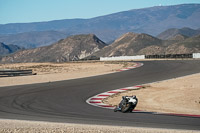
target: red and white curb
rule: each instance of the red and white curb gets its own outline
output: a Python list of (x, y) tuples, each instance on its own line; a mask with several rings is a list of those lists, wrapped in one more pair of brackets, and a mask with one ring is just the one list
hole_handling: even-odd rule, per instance
[(143, 63), (137, 63), (133, 65), (133, 66), (121, 69), (117, 70), (120, 71), (124, 71), (132, 69), (143, 66)]
[[(118, 93), (130, 90), (136, 90), (141, 88), (144, 86), (131, 86), (133, 87), (129, 87), (113, 90), (98, 94), (86, 100), (87, 103), (91, 105), (103, 108), (109, 109), (113, 109), (116, 107), (114, 106), (113, 106), (106, 104), (102, 102), (104, 100), (102, 99), (108, 98), (108, 97)], [(169, 113), (163, 113), (155, 112), (151, 112), (139, 110), (133, 110), (133, 112), (140, 112), (153, 114), (158, 115), (163, 115), (178, 116), (194, 117), (200, 118), (200, 115), (186, 114)]]
[[(104, 108), (113, 109), (116, 107), (109, 105), (103, 103), (102, 100), (114, 94), (125, 91), (129, 90), (136, 89), (140, 88), (142, 86), (134, 86), (132, 87), (128, 87), (119, 89), (113, 90), (99, 94), (92, 97), (86, 100), (87, 103), (91, 105), (100, 107)], [(135, 63), (133, 66), (122, 69), (117, 70), (119, 71), (124, 71), (132, 69), (143, 66), (143, 63)]]
[(122, 92), (129, 90), (132, 90), (141, 88), (143, 86), (131, 86), (133, 87), (128, 87), (119, 89), (113, 90), (98, 94), (86, 100), (87, 103), (91, 105), (103, 108), (112, 109), (116, 108), (114, 107), (116, 106), (113, 106), (106, 104), (102, 102), (103, 100), (104, 99), (112, 95)]

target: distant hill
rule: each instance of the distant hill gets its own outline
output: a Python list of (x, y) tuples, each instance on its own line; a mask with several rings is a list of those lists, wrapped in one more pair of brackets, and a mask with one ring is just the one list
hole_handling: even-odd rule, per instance
[[(7, 34), (15, 34), (27, 32), (38, 31), (47, 31), (51, 30), (60, 31), (64, 32), (65, 35), (86, 34), (91, 33), (96, 34), (99, 38), (105, 42), (109, 42), (116, 39), (123, 34), (128, 32), (143, 33), (149, 34), (155, 36), (162, 32), (162, 31), (166, 30), (170, 28), (178, 28), (189, 27), (195, 29), (200, 28), (200, 4), (182, 4), (184, 5), (166, 6), (159, 6), (147, 8), (130, 10), (93, 18), (89, 19), (69, 19), (52, 21), (46, 22), (26, 23), (22, 23), (8, 24), (0, 25), (0, 34), (4, 35)], [(37, 46), (42, 46), (42, 43)], [(26, 42), (26, 40), (23, 41)]]
[(142, 34), (132, 33), (130, 32), (123, 35), (108, 46), (103, 48), (103, 49), (93, 54), (93, 56), (101, 57), (102, 56), (128, 56), (140, 54), (144, 54), (140, 52), (142, 49), (151, 45), (158, 45), (158, 46), (162, 44), (162, 40), (156, 38), (152, 36), (146, 34)]
[(195, 36), (200, 34), (200, 30), (199, 29), (195, 30), (190, 28), (185, 28), (187, 27), (179, 29), (175, 28), (172, 28), (165, 31), (159, 34), (157, 37), (160, 39), (166, 40), (171, 38), (174, 37), (174, 36), (179, 34), (190, 37)]
[(174, 43), (165, 48), (164, 51), (165, 54), (180, 54), (195, 53), (200, 53), (200, 35), (197, 36), (188, 38), (183, 41), (179, 41), (181, 42)]
[(5, 43), (0, 42), (0, 56), (7, 55), (15, 52), (22, 49), (22, 48), (16, 45), (11, 45), (13, 44), (8, 45), (4, 44)]
[(142, 55), (146, 55), (165, 54), (184, 54), (196, 52), (200, 52), (200, 35), (194, 37), (188, 38), (182, 38), (183, 36), (179, 35), (182, 39), (178, 39), (177, 34), (173, 37), (177, 39), (172, 40), (161, 40), (147, 34), (128, 33), (123, 35), (110, 45), (105, 47), (102, 49), (91, 55), (92, 56), (100, 57), (115, 56), (125, 56)]
[(183, 41), (189, 37), (181, 34), (177, 34), (173, 36), (171, 36), (167, 39), (170, 40), (174, 40), (179, 41)]
[(192, 37), (185, 40), (181, 42), (179, 42), (175, 45), (183, 46), (187, 48), (189, 48), (193, 51), (191, 52), (200, 52), (200, 35), (198, 35), (193, 37)]
[(51, 46), (46, 46), (33, 49), (20, 51), (11, 55), (7, 56), (2, 58), (1, 62), (7, 63), (14, 62), (64, 62), (68, 61), (81, 59), (88, 56), (97, 51), (100, 49), (102, 49), (106, 44), (97, 38), (95, 35), (91, 34), (86, 34), (88, 35), (79, 35), (71, 36), (65, 39), (63, 39), (54, 44), (50, 45)]
[(70, 35), (68, 35), (61, 32), (55, 31), (42, 31), (38, 32), (28, 32), (16, 34), (6, 35), (0, 35), (0, 41), (5, 42), (7, 44), (14, 44), (22, 47), (29, 48), (34, 48), (49, 45), (63, 38), (65, 38)]

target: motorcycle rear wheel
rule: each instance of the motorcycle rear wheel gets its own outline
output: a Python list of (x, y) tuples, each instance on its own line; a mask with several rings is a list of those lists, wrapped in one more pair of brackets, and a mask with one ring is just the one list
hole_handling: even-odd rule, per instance
[(129, 103), (125, 103), (127, 104), (123, 104), (121, 110), (121, 112), (125, 113), (129, 111), (131, 106), (131, 104)]

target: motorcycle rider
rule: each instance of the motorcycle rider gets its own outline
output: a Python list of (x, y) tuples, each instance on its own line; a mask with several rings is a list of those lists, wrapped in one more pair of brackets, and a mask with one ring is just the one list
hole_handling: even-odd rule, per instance
[[(127, 97), (129, 96), (122, 96), (122, 99), (118, 106), (114, 109), (115, 112), (120, 111), (122, 110), (122, 106), (124, 102), (125, 104), (128, 100)], [(132, 102), (136, 103), (137, 105), (138, 100), (136, 96), (134, 96), (136, 95), (132, 96)], [(136, 105), (135, 104), (135, 106), (136, 106)], [(135, 108), (135, 107), (134, 106), (134, 108)]]

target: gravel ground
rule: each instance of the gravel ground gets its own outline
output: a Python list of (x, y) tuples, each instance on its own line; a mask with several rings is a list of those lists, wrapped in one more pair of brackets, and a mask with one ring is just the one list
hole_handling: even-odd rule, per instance
[(0, 77), (0, 87), (11, 86), (29, 84), (39, 83), (50, 82), (65, 80), (81, 78), (94, 76), (99, 75), (101, 75), (115, 72), (120, 69), (123, 68), (134, 65), (134, 63), (124, 62), (106, 62), (88, 61), (86, 62), (78, 62), (58, 63), (24, 63), (4, 64), (0, 64), (0, 70), (3, 69), (26, 69), (32, 69), (34, 73), (37, 73), (37, 75), (26, 76), (6, 77)]
[(147, 128), (139, 128), (133, 127), (109, 126), (91, 125), (75, 124), (61, 123), (41, 122), (32, 121), (14, 120), (0, 119), (0, 133), (200, 133), (200, 131), (188, 130), (175, 130), (167, 129)]

